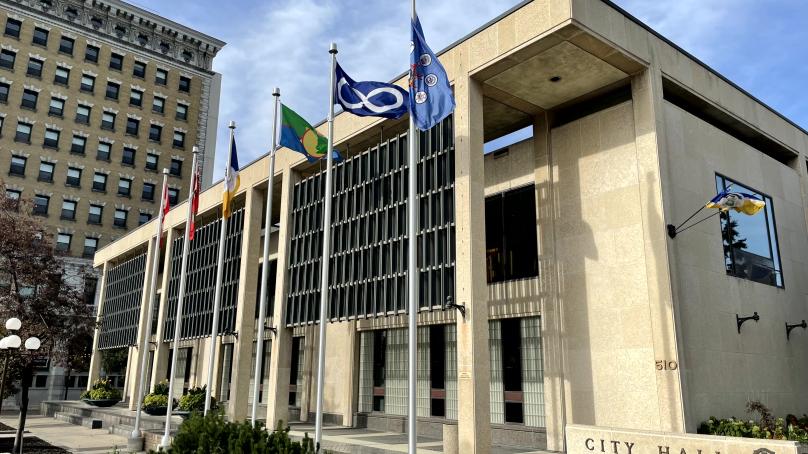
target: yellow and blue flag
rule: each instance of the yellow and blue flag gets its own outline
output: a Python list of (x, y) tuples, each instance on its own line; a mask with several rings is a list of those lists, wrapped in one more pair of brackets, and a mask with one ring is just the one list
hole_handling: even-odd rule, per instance
[(239, 172), (240, 169), (238, 161), (235, 137), (231, 137), (229, 164), (226, 169), (223, 184), (223, 208), (222, 212), (224, 218), (228, 218), (232, 213), (232, 200), (239, 186), (240, 181)]
[(722, 211), (727, 211), (731, 209), (744, 214), (751, 215), (758, 213), (761, 209), (765, 207), (765, 202), (758, 196), (746, 193), (736, 192), (732, 192), (723, 190), (706, 204), (706, 208), (716, 208)]

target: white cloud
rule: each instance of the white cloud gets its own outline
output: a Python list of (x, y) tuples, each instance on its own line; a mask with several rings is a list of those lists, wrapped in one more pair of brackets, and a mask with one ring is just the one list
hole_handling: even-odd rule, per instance
[[(389, 80), (407, 70), (409, 54), (409, 4), (405, 2), (327, 2), (308, 0), (281, 0), (266, 4), (257, 4), (234, 25), (238, 31), (230, 36), (218, 35), (229, 43), (214, 60), (214, 69), (223, 75), (217, 154), (214, 177), (220, 179), (228, 144), (227, 122), (235, 120), (238, 126), (236, 133), (241, 163), (246, 163), (267, 152), (270, 146), (273, 109), (272, 90), (275, 86), (281, 87), (282, 101), (313, 123), (321, 121), (327, 114), (329, 67), (328, 44), (333, 41), (338, 43), (340, 63), (354, 79)], [(511, 7), (518, 0), (450, 0), (434, 5), (423, 4), (419, 12), (430, 45), (437, 51)]]

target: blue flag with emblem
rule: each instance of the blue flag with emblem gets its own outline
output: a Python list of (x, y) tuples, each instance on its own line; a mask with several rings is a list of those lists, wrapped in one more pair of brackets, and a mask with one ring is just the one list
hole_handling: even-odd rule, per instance
[(402, 88), (392, 84), (372, 81), (363, 81), (357, 82), (347, 75), (337, 62), (335, 73), (335, 101), (346, 111), (359, 116), (376, 116), (397, 119), (404, 115), (408, 110), (408, 92)]
[(455, 107), (455, 102), (446, 72), (435, 55), (426, 43), (420, 22), (417, 16), (412, 22), (412, 34), (410, 64), (410, 79), (409, 83), (410, 99), (410, 111), (416, 127), (421, 130), (427, 130), (435, 125), (452, 113)]

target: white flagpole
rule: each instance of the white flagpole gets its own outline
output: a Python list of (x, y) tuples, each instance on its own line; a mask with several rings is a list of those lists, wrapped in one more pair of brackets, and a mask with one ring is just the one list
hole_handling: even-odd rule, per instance
[(151, 337), (152, 323), (152, 314), (154, 303), (156, 288), (156, 281), (158, 276), (160, 253), (160, 240), (162, 231), (165, 202), (164, 192), (166, 189), (168, 174), (168, 170), (163, 168), (163, 180), (160, 195), (161, 199), (153, 242), (153, 254), (151, 278), (149, 290), (148, 302), (145, 308), (147, 319), (142, 343), (140, 347), (141, 358), (140, 359), (140, 378), (137, 399), (137, 406), (135, 423), (131, 438), (136, 439), (143, 437), (140, 427), (141, 414), (143, 395), (145, 391), (146, 372), (147, 370), (146, 364), (149, 351), (149, 338)]
[(265, 326), (265, 317), (268, 294), (269, 253), (272, 224), (271, 224), (273, 205), (273, 183), (275, 167), (275, 154), (277, 146), (277, 127), (280, 98), (280, 89), (276, 86), (272, 93), (275, 99), (272, 134), (272, 147), (270, 153), (268, 180), (263, 247), (263, 254), (259, 311), (258, 322), (258, 329), (256, 343), (256, 357), (253, 390), (253, 400), (251, 412), (251, 424), (255, 428), (259, 399), (259, 384), (262, 377), (263, 350)]
[[(408, 236), (408, 339), (409, 343), (408, 360), (408, 454), (415, 454), (417, 450), (417, 425), (416, 388), (417, 372), (416, 368), (417, 360), (417, 316), (419, 307), (418, 300), (418, 277), (417, 248), (417, 191), (416, 191), (418, 166), (417, 135), (412, 111), (409, 116), (408, 148)], [(416, 13), (416, 7), (415, 0), (411, 1), (411, 21), (415, 21)]]
[(331, 56), (331, 67), (329, 91), (329, 105), (328, 124), (327, 159), (324, 205), (323, 228), (323, 246), (321, 264), (320, 315), (317, 381), (317, 392), (315, 438), (315, 449), (319, 450), (322, 439), (323, 393), (325, 358), (325, 345), (328, 296), (328, 285), (330, 258), (330, 238), (332, 195), (332, 181), (331, 172), (333, 161), (333, 132), (334, 110), (334, 96), (336, 61), (336, 56), (338, 52), (336, 43), (331, 43), (329, 52)]
[[(204, 415), (207, 415), (211, 406), (211, 401), (215, 353), (217, 348), (219, 323), (222, 293), (222, 288), (225, 246), (228, 221), (223, 212), (220, 221), (220, 231), (217, 260), (217, 265), (216, 284), (214, 297), (213, 318), (211, 330), (211, 344), (209, 350), (207, 369), (206, 392), (204, 411)], [(226, 191), (227, 185), (227, 176), (230, 172), (232, 153), (230, 148), (227, 153), (225, 177), (223, 184)], [(234, 139), (235, 121), (229, 122), (230, 136), (230, 140), (231, 148)]]
[(179, 339), (181, 334), (181, 329), (183, 310), (183, 304), (186, 290), (187, 272), (187, 266), (190, 244), (189, 235), (190, 231), (194, 190), (194, 181), (196, 177), (198, 156), (199, 151), (197, 146), (193, 146), (193, 172), (189, 187), (187, 214), (186, 219), (184, 242), (181, 262), (180, 281), (175, 319), (175, 325), (172, 349), (172, 359), (170, 371), (169, 389), (164, 434), (162, 438), (160, 446), (164, 448), (168, 448), (170, 444), (171, 417), (173, 404), (173, 397)]

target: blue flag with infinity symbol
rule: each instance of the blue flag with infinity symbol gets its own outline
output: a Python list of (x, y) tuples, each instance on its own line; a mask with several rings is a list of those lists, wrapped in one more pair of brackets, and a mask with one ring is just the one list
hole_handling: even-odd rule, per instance
[(392, 84), (372, 81), (364, 81), (356, 82), (343, 71), (341, 67), (337, 62), (335, 73), (335, 99), (337, 104), (341, 105), (344, 110), (359, 116), (377, 116), (395, 119), (399, 118), (408, 111), (408, 92), (402, 88)]
[(409, 83), (410, 97), (410, 111), (416, 127), (421, 130), (427, 130), (437, 124), (454, 111), (455, 103), (453, 95), (446, 72), (435, 55), (426, 43), (422, 28), (417, 15), (412, 22), (412, 34), (410, 64), (410, 79)]

